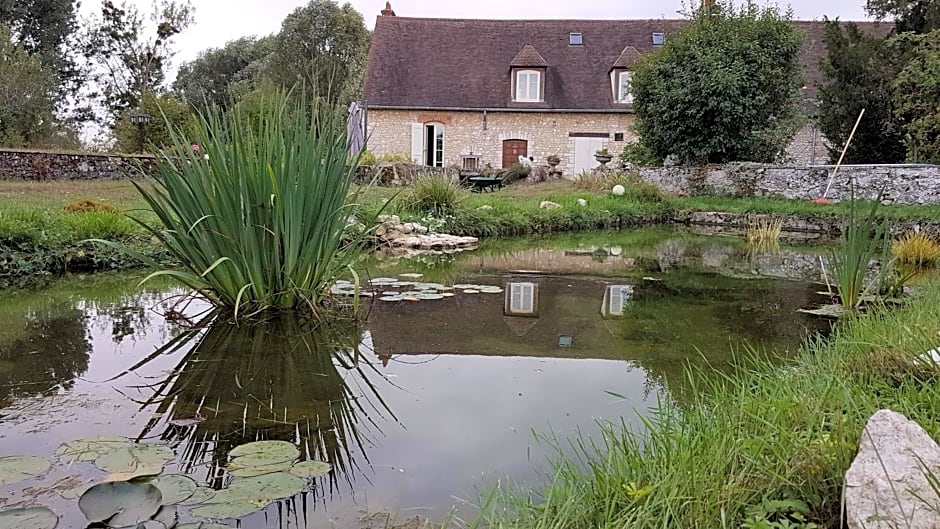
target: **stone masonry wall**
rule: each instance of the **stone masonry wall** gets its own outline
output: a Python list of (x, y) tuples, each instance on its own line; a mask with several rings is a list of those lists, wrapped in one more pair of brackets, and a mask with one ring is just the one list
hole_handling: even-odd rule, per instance
[[(680, 195), (713, 194), (731, 196), (770, 196), (808, 200), (823, 197), (833, 166), (784, 166), (749, 164), (729, 164), (724, 166), (641, 168), (640, 173), (643, 180), (656, 185), (665, 192)], [(830, 199), (847, 199), (851, 197), (850, 181), (855, 181), (856, 197), (874, 199), (883, 188), (883, 198), (902, 204), (940, 204), (940, 166), (928, 165), (868, 165), (864, 166), (842, 166), (834, 179), (830, 190), (826, 197)]]
[[(528, 140), (528, 156), (534, 156), (536, 164), (544, 164), (547, 156), (555, 154), (562, 158), (559, 168), (568, 177), (573, 177), (575, 139), (569, 133), (605, 133), (610, 136), (603, 143), (615, 157), (620, 154), (625, 144), (637, 139), (630, 131), (634, 118), (633, 114), (615, 113), (486, 112), (485, 121), (483, 111), (423, 111), (377, 110), (368, 111), (368, 148), (377, 155), (396, 153), (411, 157), (411, 124), (442, 123), (444, 127), (444, 165), (461, 165), (463, 156), (479, 156), (483, 165), (490, 163), (495, 169), (502, 166), (502, 141), (512, 139)], [(624, 141), (613, 141), (616, 133), (624, 133)]]
[(31, 180), (120, 179), (129, 176), (136, 176), (153, 167), (153, 158), (149, 156), (123, 155), (119, 156), (99, 154), (65, 153), (4, 149), (0, 149), (0, 180)]

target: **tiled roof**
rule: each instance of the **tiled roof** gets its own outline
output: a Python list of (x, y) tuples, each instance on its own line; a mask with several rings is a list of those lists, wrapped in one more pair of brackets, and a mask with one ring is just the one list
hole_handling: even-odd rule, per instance
[[(363, 96), (371, 107), (506, 109), (521, 106), (511, 102), (510, 66), (517, 60), (532, 62), (535, 56), (547, 63), (545, 78), (545, 102), (537, 105), (541, 108), (572, 110), (611, 110), (624, 108), (614, 102), (608, 74), (613, 65), (625, 64), (633, 57), (632, 48), (640, 55), (653, 51), (652, 33), (676, 34), (688, 22), (684, 20), (512, 20), (440, 19), (379, 16), (374, 29)], [(819, 63), (826, 54), (823, 21), (796, 21), (795, 25), (806, 35), (800, 56), (807, 82), (806, 96), (813, 98), (820, 78)], [(888, 34), (893, 25), (862, 22), (858, 25), (866, 32)], [(583, 33), (583, 46), (569, 46), (569, 35), (573, 32)]]
[(631, 46), (626, 46), (611, 68), (631, 68), (641, 57), (641, 55), (635, 47)]
[(533, 46), (526, 44), (519, 53), (510, 63), (510, 67), (547, 67), (548, 63), (538, 52)]

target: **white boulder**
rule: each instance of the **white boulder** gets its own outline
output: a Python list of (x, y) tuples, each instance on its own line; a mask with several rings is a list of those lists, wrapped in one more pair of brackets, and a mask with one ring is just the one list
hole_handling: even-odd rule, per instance
[(940, 527), (940, 514), (935, 510), (940, 504), (940, 498), (927, 481), (928, 472), (940, 478), (940, 447), (918, 424), (891, 410), (879, 410), (869, 420), (862, 433), (858, 454), (845, 476), (845, 499), (847, 524), (850, 529), (935, 529)]

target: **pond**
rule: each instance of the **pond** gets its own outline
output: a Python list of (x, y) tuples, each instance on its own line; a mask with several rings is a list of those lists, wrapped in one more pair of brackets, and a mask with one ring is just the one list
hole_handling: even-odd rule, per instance
[[(690, 396), (685, 370), (729, 370), (733, 356), (748, 347), (782, 356), (794, 353), (807, 334), (828, 332), (828, 324), (795, 312), (817, 301), (819, 248), (803, 246), (755, 254), (738, 238), (700, 236), (679, 228), (659, 228), (492, 242), (471, 253), (407, 256), (378, 255), (367, 265), (378, 294), (363, 307), (369, 317), (361, 324), (332, 323), (313, 330), (306, 323), (284, 317), (263, 325), (236, 326), (224, 322), (193, 329), (207, 307), (182, 302), (182, 291), (171, 286), (135, 287), (144, 273), (66, 278), (43, 290), (0, 293), (0, 456), (32, 455), (51, 459), (53, 467), (39, 475), (0, 487), (0, 508), (47, 506), (61, 517), (59, 527), (86, 527), (75, 495), (108, 477), (99, 461), (73, 461), (53, 456), (62, 443), (95, 436), (118, 436), (173, 449), (162, 474), (185, 474), (209, 488), (231, 487), (230, 451), (256, 440), (282, 440), (300, 447), (299, 459), (329, 462), (333, 471), (305, 482), (303, 491), (225, 525), (256, 528), (385, 526), (385, 512), (397, 518), (472, 519), (480, 492), (506, 481), (540, 487), (550, 469), (549, 460), (576, 435), (597, 437), (606, 421), (640, 428), (640, 417), (664, 398), (682, 402)], [(194, 521), (191, 507), (178, 508), (180, 522)]]

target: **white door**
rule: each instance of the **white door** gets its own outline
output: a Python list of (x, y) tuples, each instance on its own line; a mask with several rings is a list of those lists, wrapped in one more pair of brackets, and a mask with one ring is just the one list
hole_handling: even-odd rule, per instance
[(604, 139), (600, 138), (576, 137), (574, 138), (575, 150), (573, 173), (577, 178), (583, 172), (588, 172), (599, 165), (593, 154), (604, 146)]

